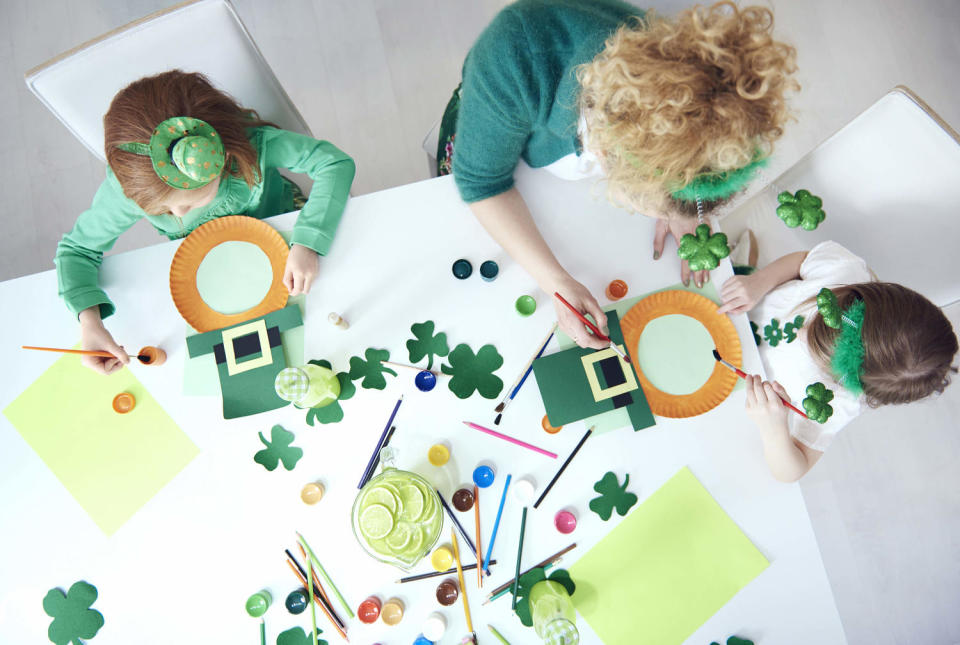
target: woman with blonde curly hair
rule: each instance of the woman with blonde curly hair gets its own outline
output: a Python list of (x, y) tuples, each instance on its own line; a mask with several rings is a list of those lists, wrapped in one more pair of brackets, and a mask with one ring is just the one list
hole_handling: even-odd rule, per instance
[[(449, 129), (456, 118), (456, 134), (441, 135), (439, 162), (453, 171), (460, 194), (486, 229), (536, 280), (545, 293), (559, 292), (578, 309), (601, 321), (606, 320), (594, 296), (562, 267), (543, 239), (512, 179), (519, 158), (536, 168), (543, 167), (564, 178), (604, 177), (611, 202), (658, 219), (653, 256), (659, 259), (668, 231), (677, 239), (696, 228), (698, 211), (706, 214), (741, 190), (764, 162), (788, 117), (785, 93), (799, 88), (791, 76), (795, 69), (794, 48), (773, 39), (773, 13), (763, 7), (740, 8), (728, 1), (685, 11), (670, 21), (617, 0), (520, 0), (502, 10), (477, 40), (464, 62), (462, 87), (456, 92), (444, 120)], [(560, 326), (581, 346), (603, 347), (564, 306), (556, 307)], [(690, 270), (684, 261), (681, 276), (689, 284)], [(693, 276), (699, 286), (707, 278), (705, 272)]]

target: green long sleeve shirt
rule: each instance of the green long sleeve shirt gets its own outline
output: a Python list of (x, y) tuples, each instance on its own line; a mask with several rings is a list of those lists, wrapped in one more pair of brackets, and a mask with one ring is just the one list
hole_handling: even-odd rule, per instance
[(464, 202), (474, 202), (494, 196), (512, 188), (514, 170), (521, 156), (531, 167), (543, 167), (580, 149), (577, 135), (579, 84), (576, 78), (576, 67), (590, 61), (603, 49), (605, 40), (621, 25), (645, 14), (642, 10), (618, 0), (520, 0), (502, 10), (480, 36), (468, 54), (463, 67), (461, 102), (457, 123), (453, 159), (453, 175)]
[(308, 175), (313, 181), (312, 190), (298, 217), (293, 231), (292, 242), (309, 248), (324, 256), (329, 249), (346, 204), (355, 172), (355, 164), (350, 157), (330, 143), (269, 126), (250, 129), (250, 140), (257, 152), (261, 179), (252, 188), (241, 178), (227, 174), (223, 176), (216, 197), (208, 205), (190, 211), (180, 218), (170, 214), (149, 215), (124, 194), (119, 182), (108, 166), (106, 179), (96, 193), (91, 207), (80, 215), (74, 227), (59, 243), (55, 258), (59, 293), (70, 311), (76, 313), (99, 304), (102, 319), (114, 313), (115, 307), (98, 283), (98, 272), (104, 253), (112, 248), (119, 236), (142, 218), (146, 218), (159, 232), (171, 239), (182, 238), (201, 225), (218, 217), (241, 214), (263, 218), (294, 210), (292, 190), (276, 169), (281, 168)]

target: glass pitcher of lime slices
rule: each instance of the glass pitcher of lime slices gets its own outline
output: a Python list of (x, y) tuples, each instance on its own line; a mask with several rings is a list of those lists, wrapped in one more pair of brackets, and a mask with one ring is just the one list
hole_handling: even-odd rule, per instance
[(443, 524), (443, 513), (437, 493), (426, 480), (417, 474), (396, 469), (393, 464), (396, 453), (388, 446), (381, 451), (382, 472), (367, 483), (356, 497), (352, 511), (352, 526), (356, 539), (373, 558), (408, 571), (431, 551), (438, 539)]

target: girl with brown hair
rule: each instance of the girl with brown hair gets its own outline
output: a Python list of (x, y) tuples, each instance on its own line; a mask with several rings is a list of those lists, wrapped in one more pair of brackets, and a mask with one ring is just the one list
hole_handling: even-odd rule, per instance
[[(327, 254), (346, 203), (355, 172), (355, 162), (331, 143), (276, 128), (217, 89), (201, 74), (173, 70), (133, 82), (115, 96), (104, 119), (107, 177), (95, 195), (91, 208), (80, 215), (73, 229), (59, 243), (55, 259), (59, 290), (68, 308), (80, 318), (82, 348), (109, 351), (115, 358), (84, 357), (84, 364), (102, 373), (115, 372), (130, 360), (101, 322), (116, 309), (98, 283), (98, 271), (104, 252), (110, 249), (122, 233), (144, 217), (168, 239), (182, 238), (201, 225), (217, 217), (242, 214), (262, 218), (301, 208), (292, 236), (292, 244), (283, 278), (291, 295), (308, 292), (318, 270), (318, 256)], [(314, 184), (307, 200), (296, 185), (279, 174), (278, 167), (308, 175)]]
[[(872, 407), (913, 402), (942, 391), (948, 385), (958, 347), (957, 337), (944, 313), (925, 297), (901, 285), (876, 281), (863, 260), (835, 242), (823, 242), (808, 252), (790, 253), (751, 275), (735, 276), (722, 285), (720, 314), (748, 312), (769, 382), (750, 375), (747, 381), (747, 414), (759, 427), (766, 459), (774, 476), (781, 481), (796, 481), (816, 463), (837, 433), (860, 413), (864, 404)], [(790, 400), (789, 392), (795, 396), (808, 395), (803, 404), (808, 419), (789, 411), (779, 397)]]

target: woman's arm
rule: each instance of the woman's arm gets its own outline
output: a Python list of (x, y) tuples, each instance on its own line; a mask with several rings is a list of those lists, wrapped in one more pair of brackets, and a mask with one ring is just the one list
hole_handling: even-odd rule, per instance
[(764, 448), (764, 455), (771, 472), (776, 479), (783, 482), (793, 482), (798, 480), (815, 465), (823, 453), (809, 448), (796, 440), (790, 435), (787, 418), (790, 411), (783, 403), (780, 397), (789, 398), (780, 383), (763, 382), (759, 376), (752, 375), (747, 377), (746, 384), (747, 399), (746, 410), (749, 417), (755, 422), (759, 429)]
[(722, 303), (717, 312), (719, 314), (739, 314), (750, 310), (768, 293), (781, 284), (800, 277), (800, 268), (807, 255), (805, 251), (788, 254), (750, 275), (735, 276), (724, 283), (720, 294)]

